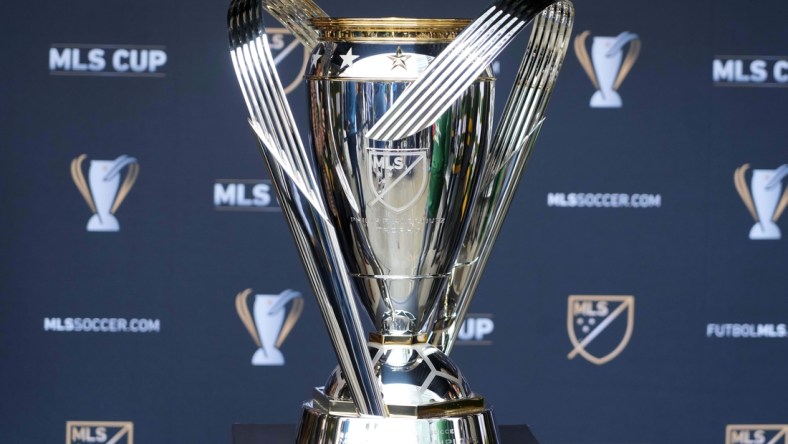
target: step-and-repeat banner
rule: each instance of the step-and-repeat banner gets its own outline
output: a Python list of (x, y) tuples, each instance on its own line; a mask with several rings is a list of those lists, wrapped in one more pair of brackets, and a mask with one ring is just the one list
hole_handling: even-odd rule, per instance
[[(232, 422), (295, 423), (312, 387), (322, 385), (336, 363), (311, 291), (246, 120), (246, 110), (229, 58), (225, 20), (227, 1), (73, 0), (4, 3), (1, 7), (4, 65), (0, 70), (1, 226), (0, 233), (0, 440), (5, 443), (228, 443)], [(529, 423), (544, 443), (656, 443), (763, 444), (788, 442), (788, 298), (785, 291), (788, 273), (788, 123), (788, 4), (781, 0), (670, 2), (601, 0), (578, 2), (574, 36), (540, 138), (452, 355), (475, 390), (486, 397), (501, 424)], [(476, 17), (488, 3), (468, 0), (372, 2), (325, 0), (319, 2), (331, 16)], [(306, 129), (306, 96), (301, 76), (308, 54), (282, 26), (270, 20), (271, 45), (297, 119)], [(499, 79), (497, 107), (503, 106), (526, 42), (522, 37), (493, 65)]]

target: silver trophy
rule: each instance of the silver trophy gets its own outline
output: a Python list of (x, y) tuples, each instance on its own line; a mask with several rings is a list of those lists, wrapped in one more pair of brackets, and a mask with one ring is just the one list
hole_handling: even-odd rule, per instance
[(755, 222), (749, 233), (749, 238), (753, 240), (776, 240), (781, 238), (781, 231), (776, 223), (788, 205), (788, 186), (783, 190), (782, 181), (788, 174), (788, 163), (773, 170), (761, 169), (753, 169), (750, 189), (746, 184), (745, 173), (750, 168), (750, 164), (744, 164), (734, 172), (734, 183), (741, 198)]
[[(311, 2), (234, 0), (229, 11), (231, 55), (255, 134), (317, 298), (340, 366), (305, 405), (297, 443), (498, 443), (492, 414), (448, 356), (543, 119), (543, 115), (568, 45), (574, 9), (569, 1), (498, 1), (474, 21), (419, 19), (331, 19)], [(271, 57), (261, 15), (265, 8), (312, 49), (307, 73), (312, 150), (304, 148)], [(534, 23), (529, 45), (497, 131), (492, 126), (494, 79), (488, 64), (531, 19)], [(374, 323), (375, 331), (366, 336), (355, 301), (359, 301)]]

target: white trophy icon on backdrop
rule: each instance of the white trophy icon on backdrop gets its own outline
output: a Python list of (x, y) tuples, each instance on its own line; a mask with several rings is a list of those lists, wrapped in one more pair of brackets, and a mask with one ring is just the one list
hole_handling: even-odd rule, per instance
[[(638, 35), (628, 32), (624, 32), (614, 37), (594, 37), (591, 47), (591, 57), (589, 57), (585, 42), (591, 31), (586, 31), (575, 37), (574, 46), (576, 55), (592, 83), (597, 90), (591, 97), (590, 104), (591, 108), (619, 108), (623, 105), (621, 98), (617, 91), (632, 68), (640, 52), (641, 45)], [(623, 53), (623, 49), (629, 42), (629, 47), (625, 57)]]
[[(257, 366), (275, 366), (284, 365), (285, 359), (279, 348), (287, 337), (299, 318), (303, 310), (303, 297), (299, 292), (287, 289), (278, 295), (256, 295), (250, 313), (248, 299), (252, 293), (252, 289), (246, 289), (236, 296), (236, 309), (238, 314), (258, 348), (253, 355), (251, 363)], [(289, 314), (285, 306), (292, 300)]]
[(788, 164), (783, 165), (774, 170), (758, 169), (753, 170), (750, 189), (746, 184), (745, 173), (750, 168), (750, 164), (744, 164), (734, 172), (734, 184), (742, 200), (755, 221), (748, 237), (753, 240), (776, 240), (781, 238), (781, 232), (776, 223), (779, 219), (788, 204), (788, 186), (783, 189), (782, 179), (788, 175)]
[[(118, 221), (114, 214), (123, 202), (136, 181), (139, 171), (139, 166), (136, 159), (125, 155), (120, 156), (114, 160), (91, 160), (88, 172), (88, 182), (86, 182), (82, 169), (82, 164), (87, 156), (83, 154), (72, 160), (71, 167), (72, 179), (94, 215), (88, 220), (87, 231), (98, 232), (115, 232), (120, 230)], [(121, 172), (126, 166), (130, 166), (121, 185)]]

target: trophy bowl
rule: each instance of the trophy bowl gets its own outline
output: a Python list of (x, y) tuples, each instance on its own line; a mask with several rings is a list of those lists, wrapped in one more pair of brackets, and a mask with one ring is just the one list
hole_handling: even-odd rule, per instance
[[(489, 442), (494, 433), (490, 416), (448, 356), (427, 341), (427, 333), (449, 281), (466, 230), (476, 189), (487, 157), (491, 135), (494, 80), (489, 69), (434, 124), (405, 139), (394, 141), (369, 140), (366, 133), (402, 93), (469, 22), (463, 20), (389, 19), (322, 19), (311, 20), (320, 35), (320, 43), (313, 49), (311, 65), (306, 73), (315, 168), (327, 206), (330, 222), (336, 228), (340, 247), (359, 297), (377, 330), (370, 338), (369, 346), (375, 373), (388, 413), (423, 424), (425, 434), (453, 436), (465, 427), (455, 427), (454, 421), (473, 423)], [(310, 425), (302, 424), (300, 442), (344, 442), (349, 433), (377, 440), (385, 435), (375, 419), (347, 417), (356, 409), (339, 368), (318, 392), (315, 401), (306, 407), (305, 422), (335, 422), (336, 435), (316, 438)]]

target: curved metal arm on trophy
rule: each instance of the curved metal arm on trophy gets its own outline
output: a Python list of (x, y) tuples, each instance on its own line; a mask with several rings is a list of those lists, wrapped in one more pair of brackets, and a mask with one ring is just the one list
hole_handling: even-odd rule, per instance
[(228, 25), (232, 60), (250, 116), (250, 123), (264, 146), (317, 211), (325, 215), (325, 211), (316, 191), (318, 188), (292, 114), (276, 70), (270, 50), (262, 16), (263, 10), (262, 0), (238, 0), (231, 3), (228, 13)]
[[(336, 233), (328, 221), (309, 157), (302, 142), (271, 56), (262, 16), (264, 5), (262, 0), (233, 0), (228, 10), (228, 27), (232, 61), (250, 117), (250, 123), (257, 136), (283, 211), (294, 237), (332, 340), (334, 348), (359, 412), (366, 415), (386, 416), (385, 410), (365, 343), (365, 338), (354, 297), (355, 292), (347, 273), (347, 268), (342, 257), (333, 252), (338, 251)], [(310, 205), (303, 207), (302, 198), (307, 200)]]
[(314, 27), (310, 25), (310, 20), (314, 18), (324, 18), (328, 16), (319, 6), (310, 0), (264, 0), (263, 5), (268, 12), (294, 34), (301, 43), (310, 50), (316, 46), (319, 41), (318, 37), (319, 33)]
[(439, 308), (430, 341), (448, 354), (456, 340), (458, 332), (511, 202), (523, 171), (544, 120), (544, 113), (568, 47), (574, 13), (572, 3), (568, 1), (559, 1), (543, 11), (535, 22), (529, 42), (512, 91), (505, 107), (501, 122), (494, 135), (490, 156), (481, 180), (480, 194), (477, 199), (466, 236), (444, 302)]
[(398, 99), (391, 108), (368, 132), (368, 137), (377, 140), (400, 140), (434, 123), (437, 119), (477, 78), (487, 67), (533, 18), (550, 5), (558, 3), (558, 0), (497, 0), (478, 18), (473, 21), (429, 66), (425, 71)]
[(298, 189), (270, 155), (270, 151), (262, 147), (263, 141), (258, 139), (259, 144), (283, 212), (306, 270), (340, 365), (347, 382), (360, 413), (378, 416), (388, 416), (382, 402), (366, 344), (366, 338), (361, 328), (360, 317), (355, 302), (347, 303), (345, 299), (335, 295), (355, 295), (355, 290), (346, 272), (347, 267), (342, 256), (338, 254), (337, 236), (332, 226), (324, 223), (322, 217), (312, 210), (311, 206), (304, 206)]

